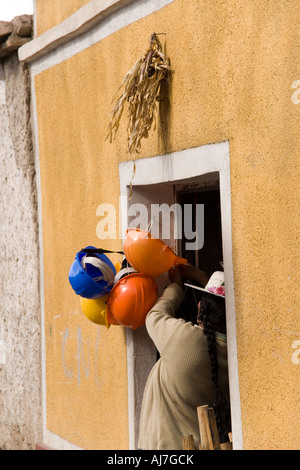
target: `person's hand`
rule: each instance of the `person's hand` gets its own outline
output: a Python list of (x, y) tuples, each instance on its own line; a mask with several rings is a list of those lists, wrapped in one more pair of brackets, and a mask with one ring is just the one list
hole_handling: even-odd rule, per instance
[(182, 264), (179, 266), (179, 270), (182, 277), (187, 280), (194, 280), (198, 282), (201, 286), (205, 287), (209, 279), (208, 275), (204, 272), (205, 271), (200, 270), (191, 264), (189, 263), (185, 263), (187, 264)]
[(168, 272), (170, 282), (175, 283), (177, 283), (183, 290), (183, 283), (181, 273), (180, 273), (178, 265), (175, 265), (171, 267)]

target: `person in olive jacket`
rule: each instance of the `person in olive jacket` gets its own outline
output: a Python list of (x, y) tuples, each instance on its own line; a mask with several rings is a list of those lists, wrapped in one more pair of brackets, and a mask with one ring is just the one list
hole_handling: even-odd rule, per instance
[[(227, 441), (230, 429), (229, 395), (227, 361), (224, 273), (220, 272), (214, 273), (209, 280), (207, 275), (189, 264), (173, 267), (169, 272), (170, 283), (146, 317), (146, 328), (159, 353), (160, 357), (151, 370), (144, 391), (140, 421), (138, 448), (146, 450), (182, 450), (182, 437), (192, 434), (197, 448), (200, 442), (197, 407), (203, 405), (214, 406), (221, 442)], [(194, 302), (194, 309), (189, 307), (188, 315), (180, 313), (184, 318), (176, 318), (179, 307), (183, 307), (186, 296)], [(202, 288), (191, 288), (185, 295), (183, 279), (197, 282)], [(195, 303), (195, 293), (201, 293), (201, 301)], [(216, 278), (219, 285), (213, 285)]]

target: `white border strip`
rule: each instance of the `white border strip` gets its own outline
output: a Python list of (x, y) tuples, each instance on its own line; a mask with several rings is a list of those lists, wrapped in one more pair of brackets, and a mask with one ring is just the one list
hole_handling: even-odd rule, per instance
[(85, 32), (118, 9), (119, 9), (133, 2), (135, 0), (95, 0), (85, 5), (65, 20), (39, 36), (26, 45), (28, 47), (22, 47), (19, 54), (20, 61), (31, 62), (51, 51), (56, 48), (56, 47)]
[[(136, 172), (132, 182), (133, 162), (123, 162), (119, 164), (121, 202), (122, 206), (121, 211), (122, 234), (126, 232), (128, 222), (127, 213), (129, 187), (131, 182), (135, 185), (148, 185), (166, 182), (176, 182), (213, 172), (219, 172), (220, 178), (220, 191), (224, 265), (225, 269), (226, 291), (227, 326), (228, 360), (232, 422), (233, 444), (235, 450), (241, 450), (243, 447), (239, 384), (237, 355), (236, 324), (233, 271), (232, 248), (230, 169), (229, 152), (229, 142), (216, 143), (152, 158), (136, 160)], [(135, 372), (133, 359), (134, 353), (134, 340), (131, 331), (127, 331), (127, 341), (128, 385), (130, 449), (134, 449), (135, 444), (135, 427), (134, 376)]]
[(37, 209), (38, 213), (39, 239), (39, 259), (40, 281), (40, 297), (41, 319), (41, 375), (42, 385), (41, 383), (42, 395), (41, 399), (42, 405), (42, 426), (43, 440), (45, 435), (46, 411), (46, 373), (45, 334), (45, 310), (44, 287), (44, 274), (43, 251), (43, 234), (42, 215), (41, 192), (41, 183), (40, 172), (39, 155), (38, 134), (37, 111), (34, 78), (31, 74), (31, 88), (32, 102), (33, 130), (34, 128), (33, 137), (33, 143), (35, 159), (36, 180), (37, 190)]
[(49, 447), (55, 450), (66, 450), (70, 451), (81, 450), (85, 450), (81, 448), (64, 439), (53, 433), (51, 431), (45, 430), (44, 435), (44, 439), (43, 443), (47, 445)]
[[(173, 0), (92, 0), (60, 24), (52, 28), (26, 44), (19, 48), (18, 52), (20, 61), (30, 64), (39, 64), (35, 73), (39, 73), (44, 70), (65, 60), (100, 41), (111, 34), (132, 23), (156, 11), (173, 2)], [(148, 34), (153, 34), (153, 30)]]

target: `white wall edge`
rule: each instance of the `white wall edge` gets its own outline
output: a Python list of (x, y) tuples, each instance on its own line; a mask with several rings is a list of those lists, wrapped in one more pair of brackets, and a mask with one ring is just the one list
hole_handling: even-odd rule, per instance
[(228, 149), (228, 158), (224, 158), (223, 166), (220, 171), (221, 214), (223, 214), (222, 219), (222, 234), (226, 232), (226, 237), (223, 237), (223, 260), (225, 268), (226, 298), (226, 309), (230, 314), (227, 319), (227, 333), (228, 363), (228, 369), (230, 384), (230, 396), (232, 423), (233, 445), (234, 450), (243, 450), (242, 422), (241, 415), (241, 408), (239, 387), (238, 364), (237, 339), (234, 282), (233, 264), (232, 255), (232, 238), (231, 197), (230, 168), (229, 147)]
[(63, 439), (50, 431), (46, 430), (44, 436), (44, 441), (43, 443), (54, 450), (66, 450), (68, 451), (73, 450), (71, 451), (78, 450), (83, 450), (83, 449), (73, 444), (67, 440)]
[[(130, 24), (162, 8), (175, 0), (154, 0), (150, 2), (147, 0), (92, 0), (65, 20), (18, 49), (19, 60), (28, 64), (39, 62), (40, 68), (44, 69), (71, 57), (75, 54), (96, 43), (125, 26)], [(44, 61), (39, 59), (44, 59), (50, 55), (50, 60)]]
[(46, 373), (45, 366), (46, 362), (45, 347), (45, 317), (44, 294), (44, 275), (43, 252), (43, 239), (42, 216), (41, 184), (40, 171), (39, 156), (38, 133), (38, 128), (36, 106), (35, 85), (33, 76), (31, 76), (32, 115), (33, 139), (33, 143), (35, 159), (36, 180), (37, 190), (37, 202), (38, 222), (39, 234), (38, 232), (39, 242), (39, 265), (40, 297), (41, 319), (41, 384), (42, 390), (41, 394), (42, 416), (42, 440), (44, 437), (46, 426)]
[(128, 418), (129, 440), (129, 450), (135, 450), (135, 418), (135, 389), (134, 382), (135, 384), (134, 375), (134, 345), (133, 332), (130, 328), (126, 328), (126, 338), (127, 360), (127, 379), (128, 383), (127, 387), (128, 391)]
[(19, 50), (19, 60), (29, 63), (49, 52), (59, 45), (83, 33), (118, 9), (133, 2), (135, 0), (93, 0), (82, 7), (62, 22), (48, 30), (28, 43), (26, 48), (22, 46)]
[[(126, 233), (127, 225), (127, 201), (130, 183), (134, 185), (148, 185), (166, 182), (175, 182), (212, 172), (218, 171), (220, 176), (220, 189), (222, 224), (223, 246), (223, 256), (225, 270), (226, 296), (226, 304), (228, 313), (227, 320), (228, 350), (228, 369), (230, 385), (230, 394), (232, 421), (233, 444), (234, 450), (243, 450), (242, 428), (238, 371), (235, 306), (234, 293), (234, 284), (232, 254), (231, 200), (230, 175), (229, 141), (218, 143), (205, 145), (165, 155), (136, 160), (136, 171), (133, 180), (133, 162), (120, 162), (119, 167), (120, 191), (122, 198), (121, 216), (122, 234)], [(134, 365), (133, 361), (134, 347), (132, 337), (127, 345), (128, 377), (129, 432), (131, 446), (134, 446)]]

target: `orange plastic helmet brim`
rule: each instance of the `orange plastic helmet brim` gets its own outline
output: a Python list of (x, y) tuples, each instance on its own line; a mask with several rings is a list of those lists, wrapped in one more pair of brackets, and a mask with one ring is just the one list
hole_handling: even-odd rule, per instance
[(150, 233), (137, 229), (127, 229), (123, 247), (125, 256), (133, 268), (139, 272), (144, 273), (152, 277), (157, 277), (170, 269), (174, 264), (183, 264), (188, 263), (186, 259), (177, 256), (172, 249), (161, 240), (156, 238), (152, 238)]
[(112, 314), (110, 308), (108, 304), (107, 305), (106, 311), (107, 317), (107, 321), (109, 325), (120, 326), (122, 325), (115, 319), (115, 318)]

